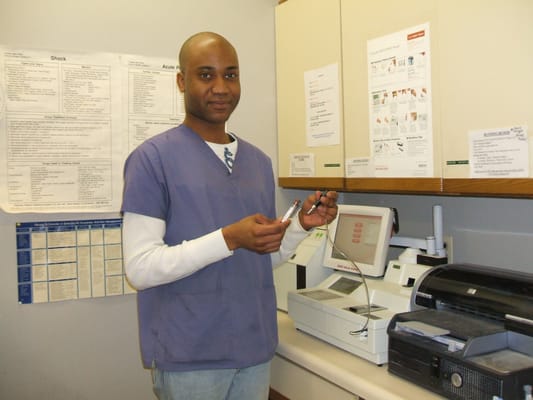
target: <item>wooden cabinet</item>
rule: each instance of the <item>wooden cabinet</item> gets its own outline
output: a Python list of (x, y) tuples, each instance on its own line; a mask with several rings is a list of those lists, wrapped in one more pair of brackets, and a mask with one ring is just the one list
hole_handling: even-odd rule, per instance
[[(428, 22), (431, 34), (437, 25), (436, 0), (384, 0), (361, 2), (349, 0), (342, 0), (341, 4), (342, 46), (344, 98), (345, 155), (346, 159), (372, 156), (370, 139), (369, 80), (368, 72), (367, 41)], [(440, 116), (438, 101), (433, 101), (431, 113), (433, 117), (433, 148), (427, 149), (433, 153), (433, 177), (390, 177), (345, 178), (345, 189), (349, 191), (408, 193), (439, 193), (441, 189), (441, 177), (439, 143), (440, 136), (439, 125)], [(431, 76), (438, 74), (438, 63), (431, 62)], [(435, 49), (437, 41), (435, 35), (430, 34), (430, 48)], [(438, 98), (439, 90), (438, 85), (432, 85), (433, 98)], [(432, 60), (436, 57), (432, 52)]]
[[(278, 167), (279, 185), (288, 187), (316, 189), (322, 187), (339, 190), (344, 188), (344, 142), (341, 122), (340, 144), (316, 148), (307, 145), (306, 102), (305, 98), (304, 73), (331, 65), (339, 65), (338, 85), (341, 89), (341, 66), (340, 0), (289, 0), (276, 7), (277, 102), (278, 124)], [(290, 177), (290, 163), (292, 154), (313, 154), (314, 160), (315, 176), (311, 178), (303, 177)], [(343, 99), (339, 97), (339, 105)], [(340, 118), (342, 119), (342, 108)]]
[[(276, 6), (278, 105), (279, 186), (295, 188), (313, 188), (324, 187), (354, 192), (407, 193), (480, 196), (533, 197), (533, 178), (503, 178), (470, 179), (469, 150), (469, 132), (515, 126), (531, 127), (533, 119), (533, 53), (530, 49), (533, 38), (533, 3), (529, 0), (474, 0), (466, 2), (459, 0), (377, 0), (364, 2), (352, 0), (319, 1), (315, 0), (290, 0)], [(433, 176), (419, 177), (374, 177), (354, 178), (346, 177), (344, 171), (347, 158), (370, 157), (367, 45), (369, 40), (425, 23), (429, 23), (431, 54), (432, 123), (433, 141)], [(306, 146), (304, 72), (332, 63), (339, 63), (341, 90), (341, 145), (313, 148)], [(316, 175), (312, 177), (295, 177), (290, 175), (290, 156), (294, 153), (314, 153)], [(533, 156), (529, 157), (529, 174), (533, 177)], [(531, 135), (528, 131), (529, 150), (533, 150)]]
[[(468, 179), (470, 165), (460, 162), (469, 158), (468, 131), (501, 128), (519, 125), (532, 127), (533, 117), (533, 53), (531, 49), (533, 37), (533, 2), (526, 0), (470, 0), (466, 2), (459, 0), (440, 0), (438, 4), (439, 27), (437, 33), (439, 39), (441, 98), (441, 119), (443, 171), (443, 192), (449, 194), (464, 194), (496, 196), (533, 196), (533, 180), (528, 178), (512, 179)], [(530, 174), (533, 175), (530, 159)], [(531, 130), (529, 134), (532, 143)]]

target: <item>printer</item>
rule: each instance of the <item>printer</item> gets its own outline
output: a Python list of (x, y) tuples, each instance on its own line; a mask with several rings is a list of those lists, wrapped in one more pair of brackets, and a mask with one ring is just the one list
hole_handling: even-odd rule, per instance
[(389, 343), (388, 371), (450, 399), (495, 400), (531, 400), (533, 381), (533, 275), (499, 268), (469, 264), (445, 264), (426, 271), (416, 282), (411, 295), (411, 311), (396, 314), (391, 320), (387, 329)]

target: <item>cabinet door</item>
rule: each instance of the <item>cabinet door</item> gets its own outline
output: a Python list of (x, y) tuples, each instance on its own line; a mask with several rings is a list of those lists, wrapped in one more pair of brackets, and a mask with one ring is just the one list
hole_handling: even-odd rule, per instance
[[(344, 164), (342, 122), (339, 122), (340, 144), (324, 146), (308, 146), (307, 136), (306, 91), (303, 74), (333, 65), (338, 65), (339, 111), (338, 120), (342, 121), (341, 51), (340, 28), (340, 0), (327, 1), (319, 0), (291, 0), (276, 6), (277, 107), (278, 117), (278, 172), (280, 186), (343, 189)], [(314, 155), (314, 176), (291, 177), (291, 154)]]
[[(291, 0), (276, 7), (277, 41), (279, 180), (281, 186), (301, 188), (331, 187), (348, 191), (527, 197), (533, 197), (533, 178), (470, 179), (469, 132), (520, 126), (531, 130), (533, 115), (533, 53), (530, 49), (533, 36), (533, 2), (529, 0), (411, 0), (377, 0), (366, 2), (351, 0), (320, 1), (316, 0)], [(431, 59), (432, 176), (419, 177), (372, 175), (357, 177), (345, 176), (346, 160), (372, 157), (368, 64), (367, 46), (369, 41), (425, 23), (429, 23)], [(339, 63), (342, 99), (343, 131), (344, 141), (340, 145), (315, 148), (306, 146), (306, 121), (304, 72), (332, 63)], [(290, 154), (314, 153), (316, 173), (313, 179), (290, 178)], [(533, 177), (533, 156), (529, 155), (529, 175)], [(529, 138), (529, 154), (533, 149), (533, 141)]]
[[(353, 191), (418, 192), (439, 193), (441, 188), (440, 124), (438, 72), (439, 66), (437, 28), (438, 21), (436, 0), (377, 0), (365, 2), (341, 0), (341, 11), (345, 130), (345, 149), (346, 159), (370, 159), (368, 176), (346, 178), (346, 188)], [(424, 32), (429, 35), (429, 46), (431, 61), (430, 76), (424, 76), (420, 81), (427, 81), (431, 90), (430, 97), (410, 99), (410, 95), (401, 95), (400, 88), (407, 92), (413, 84), (406, 58), (402, 58), (410, 49), (400, 46), (397, 50), (384, 47), (374, 59), (384, 58), (381, 63), (376, 63), (377, 72), (372, 79), (375, 84), (380, 74), (383, 82), (389, 81), (389, 89), (384, 91), (383, 101), (371, 102), (371, 91), (369, 87), (369, 41), (395, 35), (398, 40), (403, 31), (426, 24), (429, 28)], [(384, 169), (388, 170), (380, 175), (379, 157), (370, 158), (378, 151), (372, 151), (371, 146), (377, 146), (382, 140), (389, 152), (383, 151)], [(426, 108), (427, 128), (417, 122), (406, 121), (406, 116)], [(424, 176), (415, 172), (415, 164), (421, 165)], [(390, 62), (392, 66), (382, 71), (385, 62)], [(389, 46), (393, 47), (399, 44), (391, 39)], [(383, 46), (389, 45), (385, 39)], [(420, 137), (426, 142), (421, 144)]]
[[(533, 44), (533, 2), (529, 0), (440, 0), (439, 5), (439, 33), (440, 42), (442, 133), (444, 192), (449, 193), (500, 195), (533, 195), (533, 180), (525, 178), (495, 179), (470, 179), (469, 132), (506, 128), (514, 126), (529, 126), (529, 140), (531, 149), (531, 131), (533, 124)], [(530, 154), (529, 175), (533, 173), (531, 166), (532, 158)]]

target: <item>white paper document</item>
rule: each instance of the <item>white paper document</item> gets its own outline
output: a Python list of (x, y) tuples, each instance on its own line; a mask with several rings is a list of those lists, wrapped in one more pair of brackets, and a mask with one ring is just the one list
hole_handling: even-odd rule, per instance
[(125, 147), (128, 154), (136, 147), (146, 139), (173, 127), (182, 122), (185, 114), (182, 94), (179, 92), (176, 80), (176, 74), (179, 67), (174, 63), (169, 63), (167, 59), (161, 59), (122, 54), (121, 59), (123, 83), (123, 108), (124, 126), (127, 130), (127, 143)]
[(376, 177), (432, 177), (434, 173), (433, 168), (433, 149), (430, 46), (429, 24), (424, 24), (368, 41), (368, 70), (370, 143)]
[(299, 154), (290, 154), (290, 169), (289, 173), (291, 177), (311, 177), (315, 176), (315, 161), (314, 154), (310, 153), (303, 153)]
[(488, 130), (470, 131), (469, 133), (470, 169), (470, 178), (515, 178), (520, 177), (525, 178), (529, 177), (529, 149), (527, 128), (523, 126)]
[(145, 139), (179, 124), (183, 117), (183, 107), (176, 83), (177, 66), (170, 60), (106, 53), (76, 53), (63, 51), (14, 49), (0, 45), (0, 174), (0, 207), (7, 212), (114, 212), (119, 210), (122, 196), (122, 176), (124, 160), (128, 153)]
[(325, 67), (309, 71), (304, 73), (305, 89), (306, 113), (307, 137), (307, 146), (312, 147), (340, 144), (340, 108), (339, 71), (338, 64), (332, 64)]
[(373, 162), (372, 158), (366, 157), (355, 157), (353, 158), (347, 158), (345, 161), (345, 175), (347, 178), (360, 177), (374, 177), (374, 169)]

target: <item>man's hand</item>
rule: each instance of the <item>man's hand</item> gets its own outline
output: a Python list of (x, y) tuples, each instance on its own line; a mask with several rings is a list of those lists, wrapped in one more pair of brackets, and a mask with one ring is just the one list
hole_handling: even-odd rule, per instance
[(238, 248), (244, 248), (262, 254), (271, 253), (279, 250), (284, 234), (291, 220), (280, 222), (280, 219), (271, 219), (261, 214), (256, 214), (244, 218), (236, 223), (228, 225), (221, 230), (229, 250), (234, 250)]
[[(308, 230), (315, 227), (331, 223), (336, 218), (338, 209), (337, 202), (338, 193), (334, 191), (329, 191), (326, 193), (317, 190), (315, 193), (308, 196), (304, 202), (301, 210), (298, 215), (300, 224), (304, 229)], [(309, 214), (308, 213), (317, 201), (320, 201), (317, 207)]]

